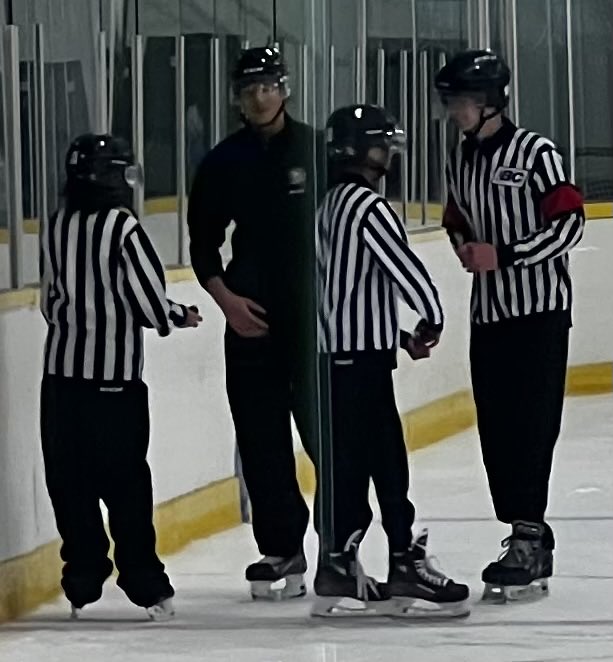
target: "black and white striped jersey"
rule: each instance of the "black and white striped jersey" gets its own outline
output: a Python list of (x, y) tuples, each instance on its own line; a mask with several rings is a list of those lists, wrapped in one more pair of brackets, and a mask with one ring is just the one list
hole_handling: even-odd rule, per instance
[(141, 379), (143, 364), (143, 327), (155, 328), (161, 336), (169, 335), (172, 324), (179, 326), (185, 322), (187, 311), (185, 307), (168, 301), (166, 297), (164, 269), (144, 229), (130, 213), (117, 209), (105, 210), (89, 215), (84, 212), (69, 213), (60, 208), (41, 229), (40, 248), (41, 309), (48, 326), (44, 362), (45, 374), (105, 382), (121, 382)]
[(330, 190), (319, 207), (317, 223), (318, 303), (318, 331), (320, 352), (335, 353), (397, 349), (399, 334), (398, 311), (398, 297), (402, 299), (434, 329), (442, 329), (443, 315), (437, 291), (424, 265), (409, 247), (403, 224), (387, 201), (369, 187), (367, 181), (354, 174)]
[(481, 324), (548, 311), (569, 310), (572, 303), (572, 293), (568, 253), (581, 239), (585, 221), (582, 196), (578, 189), (568, 180), (560, 153), (551, 141), (535, 133), (517, 127), (504, 117), (503, 125), (496, 134), (481, 141), (465, 140), (451, 153), (447, 167), (449, 198), (442, 222), (455, 248), (466, 242), (484, 242), (497, 246), (499, 269), (474, 275), (471, 302), (472, 322)]

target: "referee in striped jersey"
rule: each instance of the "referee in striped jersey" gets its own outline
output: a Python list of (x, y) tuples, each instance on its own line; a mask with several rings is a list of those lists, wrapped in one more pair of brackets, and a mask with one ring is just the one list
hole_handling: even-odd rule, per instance
[[(402, 427), (396, 406), (392, 378), (399, 341), (398, 298), (417, 312), (421, 319), (413, 334), (403, 334), (403, 344), (414, 359), (428, 356), (443, 329), (443, 313), (436, 288), (423, 264), (409, 247), (403, 224), (387, 201), (376, 192), (378, 181), (387, 173), (393, 154), (404, 146), (404, 133), (385, 109), (365, 104), (340, 108), (328, 119), (328, 155), (331, 167), (331, 187), (318, 211), (317, 232), (319, 350), (328, 363), (330, 397), (332, 485), (332, 540), (321, 540), (332, 552), (319, 566), (315, 581), (315, 591), (322, 600), (349, 597), (366, 602), (383, 602), (389, 595), (423, 599), (437, 606), (437, 615), (456, 614), (469, 593), (467, 588), (432, 572), (425, 560), (426, 533), (413, 542), (411, 529), (416, 512), (408, 498), (409, 474)], [(374, 483), (389, 544), (390, 560), (388, 585), (378, 585), (372, 578), (365, 583), (356, 562), (357, 548), (372, 519), (368, 495), (371, 476)], [(324, 604), (318, 615), (330, 615), (338, 606)], [(319, 487), (327, 479), (320, 463)]]
[(47, 485), (62, 543), (61, 553), (64, 564), (62, 586), (74, 612), (101, 597), (102, 585), (113, 569), (99, 504), (101, 498), (108, 508), (110, 529), (115, 542), (115, 562), (119, 572), (118, 583), (133, 603), (148, 609), (154, 619), (171, 615), (174, 591), (155, 550), (155, 534), (152, 522), (152, 483), (146, 457), (149, 440), (148, 392), (142, 380), (143, 358), (143, 327), (155, 329), (162, 336), (167, 336), (173, 327), (196, 327), (201, 320), (196, 309), (172, 303), (166, 297), (163, 267), (148, 237), (129, 208), (140, 171), (125, 141), (110, 136), (86, 134), (75, 140), (67, 153), (65, 203), (40, 230), (41, 310), (48, 326), (41, 393), (41, 430)]
[(458, 54), (436, 75), (436, 86), (451, 118), (467, 138), (450, 154), (447, 170), (449, 197), (442, 222), (465, 269), (473, 274), (471, 305), (472, 328), (470, 354), (473, 386), (484, 463), (497, 516), (503, 522), (512, 524), (512, 533), (505, 556), (482, 573), (486, 584), (527, 586), (551, 576), (554, 535), (545, 518), (554, 447), (560, 431), (571, 320), (572, 284), (569, 272), (569, 252), (580, 240), (584, 229), (583, 195), (567, 178), (560, 153), (550, 140), (514, 125), (503, 114), (511, 72), (502, 59), (490, 51), (469, 51)]

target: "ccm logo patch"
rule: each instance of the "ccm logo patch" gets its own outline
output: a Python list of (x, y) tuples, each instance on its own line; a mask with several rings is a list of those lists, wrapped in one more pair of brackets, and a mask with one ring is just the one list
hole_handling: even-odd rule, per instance
[(514, 168), (500, 167), (497, 171), (492, 181), (495, 184), (504, 186), (521, 187), (524, 185), (528, 177), (528, 171)]

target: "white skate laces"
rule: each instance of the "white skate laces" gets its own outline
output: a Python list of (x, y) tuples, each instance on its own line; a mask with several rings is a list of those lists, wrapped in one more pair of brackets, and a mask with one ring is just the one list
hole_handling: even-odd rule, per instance
[(445, 587), (449, 582), (449, 578), (432, 563), (440, 565), (436, 556), (427, 556), (426, 551), (428, 535), (428, 529), (424, 528), (420, 533), (411, 547), (414, 552), (416, 548), (423, 554), (423, 558), (414, 558), (414, 562), (417, 573), (423, 580), (439, 587)]
[(358, 546), (363, 534), (362, 530), (356, 530), (349, 538), (344, 548), (344, 552), (350, 552), (354, 554), (354, 561), (353, 559), (356, 581), (356, 591), (357, 599), (367, 603), (371, 593), (380, 598), (379, 590), (376, 583), (373, 578), (369, 577), (365, 572), (358, 556)]
[(529, 565), (533, 545), (531, 541), (522, 540), (512, 536), (509, 536), (502, 541), (503, 550), (497, 560), (506, 565), (511, 564), (515, 565), (514, 561), (522, 567)]

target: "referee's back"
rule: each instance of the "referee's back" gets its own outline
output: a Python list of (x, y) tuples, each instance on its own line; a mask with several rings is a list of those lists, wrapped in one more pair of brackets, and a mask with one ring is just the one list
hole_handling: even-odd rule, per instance
[(41, 309), (48, 326), (44, 363), (45, 374), (101, 381), (129, 381), (141, 378), (143, 365), (143, 327), (155, 328), (161, 336), (169, 335), (172, 324), (180, 325), (185, 321), (186, 309), (167, 300), (163, 267), (144, 229), (127, 209), (105, 208), (93, 212), (63, 208), (54, 214), (41, 230), (40, 261), (41, 291)]

